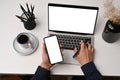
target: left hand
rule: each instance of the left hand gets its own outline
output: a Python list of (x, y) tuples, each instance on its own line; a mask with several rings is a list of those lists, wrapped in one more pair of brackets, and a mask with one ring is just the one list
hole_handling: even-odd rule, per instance
[(53, 65), (50, 63), (46, 49), (45, 44), (43, 44), (42, 51), (43, 51), (42, 54), (42, 61), (40, 65), (40, 66), (48, 70), (50, 70), (50, 69)]
[[(43, 44), (42, 51), (43, 51), (42, 54), (42, 61), (40, 65), (42, 67), (48, 70), (51, 70), (49, 69), (53, 66), (50, 62), (48, 57), (48, 53), (47, 53), (45, 44)], [(63, 52), (63, 49), (61, 49), (61, 52)], [(60, 46), (61, 47), (62, 47), (61, 43)], [(63, 53), (62, 54), (63, 56)]]

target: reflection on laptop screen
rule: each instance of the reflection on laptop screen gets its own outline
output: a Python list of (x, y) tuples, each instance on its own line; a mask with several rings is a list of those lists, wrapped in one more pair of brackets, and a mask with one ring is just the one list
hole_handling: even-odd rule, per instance
[(49, 4), (48, 9), (49, 7), (48, 17), (49, 15), (49, 30), (52, 31), (57, 31), (68, 32), (79, 33), (92, 34), (94, 33), (94, 29), (97, 17), (98, 9), (97, 7), (93, 7), (73, 6), (67, 5), (53, 4)]

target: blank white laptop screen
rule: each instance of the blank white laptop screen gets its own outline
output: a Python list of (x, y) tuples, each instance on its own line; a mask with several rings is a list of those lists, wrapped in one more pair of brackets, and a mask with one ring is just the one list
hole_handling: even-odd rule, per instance
[(77, 6), (78, 7), (73, 6), (69, 6), (49, 4), (49, 11), (48, 13), (49, 19), (48, 23), (49, 21), (49, 30), (54, 31), (70, 32), (77, 33), (93, 34), (94, 33), (94, 29), (96, 22), (98, 10), (97, 6), (92, 9), (91, 7), (85, 7), (81, 6), (83, 7)]

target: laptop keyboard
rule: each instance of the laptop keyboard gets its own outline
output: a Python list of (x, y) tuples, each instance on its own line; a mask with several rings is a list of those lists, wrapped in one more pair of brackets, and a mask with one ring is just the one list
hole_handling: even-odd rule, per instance
[(77, 36), (63, 35), (54, 34), (50, 34), (50, 36), (57, 36), (58, 40), (61, 42), (63, 50), (64, 49), (69, 49), (73, 50), (75, 46), (76, 47), (79, 48), (79, 44), (82, 39), (83, 41), (83, 42), (87, 43), (87, 42), (91, 43), (91, 37), (87, 37)]

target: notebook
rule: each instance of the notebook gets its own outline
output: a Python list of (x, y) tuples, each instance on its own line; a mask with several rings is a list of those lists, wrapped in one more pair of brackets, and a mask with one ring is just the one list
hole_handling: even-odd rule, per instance
[[(91, 44), (94, 45), (94, 36), (95, 28), (97, 20), (98, 12), (99, 8), (97, 7), (87, 6), (83, 6), (73, 5), (63, 4), (49, 3), (48, 6), (48, 34), (58, 34), (67, 35), (84, 36), (90, 36), (91, 38)], [(71, 57), (74, 55), (74, 51), (72, 50), (64, 50), (64, 59), (63, 63), (78, 64), (79, 64), (76, 60)]]

